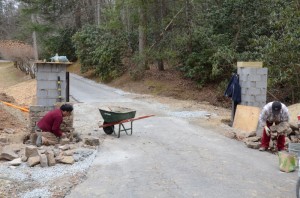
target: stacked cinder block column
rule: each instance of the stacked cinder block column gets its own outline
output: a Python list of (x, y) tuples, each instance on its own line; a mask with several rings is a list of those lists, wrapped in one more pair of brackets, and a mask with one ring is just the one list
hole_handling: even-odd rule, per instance
[(239, 75), (239, 80), (241, 88), (241, 96), (242, 100), (241, 104), (244, 105), (249, 106), (253, 106), (261, 108), (266, 104), (267, 92), (267, 81), (268, 69), (266, 68), (262, 68), (262, 62), (238, 62), (237, 65), (238, 69), (237, 72)]
[[(66, 72), (67, 66), (72, 63), (62, 63), (42, 62), (38, 62), (34, 64), (36, 64), (37, 72), (36, 70), (37, 90), (37, 105), (49, 106), (53, 106), (56, 102), (62, 102), (66, 101)], [(59, 81), (57, 80), (60, 79)]]

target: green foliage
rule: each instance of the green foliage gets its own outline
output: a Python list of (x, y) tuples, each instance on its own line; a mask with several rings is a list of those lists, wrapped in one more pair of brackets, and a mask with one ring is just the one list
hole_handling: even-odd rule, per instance
[[(179, 67), (185, 76), (196, 81), (200, 87), (210, 83), (218, 83), (230, 78), (237, 61), (262, 61), (269, 70), (268, 90), (283, 101), (296, 102), (300, 100), (299, 70), (300, 32), (300, 9), (298, 0), (229, 0), (207, 1), (167, 1), (163, 0), (153, 1), (124, 0), (108, 1), (100, 1), (101, 9), (96, 12), (94, 1), (79, 2), (74, 0), (60, 1), (49, 1), (43, 0), (29, 1), (21, 0), (26, 3), (25, 10), (28, 14), (26, 18), (20, 16), (20, 23), (25, 24), (22, 19), (30, 20), (30, 15), (33, 14), (43, 21), (40, 25), (27, 23), (21, 32), (27, 35), (28, 30), (35, 30), (38, 35), (38, 43), (44, 43), (42, 47), (46, 54), (66, 51), (72, 55), (70, 38), (74, 32), (78, 31), (73, 37), (73, 41), (76, 48), (76, 53), (82, 64), (82, 71), (94, 70), (103, 80), (108, 80), (118, 76), (124, 71), (121, 61), (124, 53), (130, 57), (137, 67), (131, 69), (131, 75), (133, 79), (143, 78), (144, 72), (142, 67), (147, 63), (151, 64), (161, 59), (166, 65)], [(143, 53), (139, 52), (139, 38), (145, 34), (145, 44)], [(99, 27), (88, 26), (81, 29), (82, 24), (94, 24), (99, 21)], [(99, 14), (99, 20), (94, 19)], [(144, 30), (142, 35), (139, 30)], [(141, 23), (143, 28), (139, 29)], [(64, 27), (74, 27), (70, 29)], [(67, 44), (69, 48), (62, 44)]]
[[(182, 64), (181, 69), (185, 74), (185, 76), (190, 78), (195, 79), (200, 87), (207, 83), (212, 82), (217, 79), (221, 80), (229, 76), (233, 69), (232, 67), (235, 56), (233, 50), (226, 43), (228, 40), (226, 35), (212, 35), (212, 29), (198, 27), (192, 34), (192, 38), (189, 50), (183, 51), (181, 54), (181, 58)], [(188, 40), (185, 42), (180, 42), (184, 45), (188, 45)], [(180, 48), (186, 49), (184, 46)]]
[(125, 47), (126, 41), (122, 33), (118, 33), (92, 26), (85, 26), (82, 30), (78, 32), (73, 36), (73, 40), (75, 47), (77, 55), (82, 65), (82, 72), (85, 72), (89, 70), (94, 69), (96, 75), (100, 77), (104, 81), (108, 81), (117, 77), (124, 72), (124, 68), (122, 63), (123, 53), (126, 49)]
[(299, 57), (300, 45), (300, 27), (297, 25), (300, 21), (300, 12), (294, 3), (288, 2), (278, 2), (273, 6), (274, 8), (273, 12), (270, 16), (270, 34), (259, 37), (253, 40), (253, 46), (261, 56), (265, 64), (269, 69), (269, 86), (273, 92), (284, 101), (291, 103), (293, 103), (300, 99), (299, 69), (300, 55)]

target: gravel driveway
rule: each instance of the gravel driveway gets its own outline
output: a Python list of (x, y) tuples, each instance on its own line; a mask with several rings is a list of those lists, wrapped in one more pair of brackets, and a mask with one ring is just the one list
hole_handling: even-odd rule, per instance
[[(98, 136), (103, 140), (87, 174), (87, 179), (72, 190), (67, 197), (73, 198), (82, 197), (218, 197), (238, 198), (243, 197), (294, 197), (295, 185), (297, 178), (297, 173), (281, 173), (278, 168), (278, 156), (268, 153), (263, 153), (248, 148), (241, 142), (227, 138), (220, 134), (220, 130), (225, 130), (225, 126), (210, 126), (201, 124), (209, 122), (206, 114), (210, 114), (211, 120), (222, 115), (202, 109), (185, 108), (191, 104), (187, 101), (170, 104), (158, 102), (155, 98), (148, 96), (131, 94), (86, 80), (76, 75), (72, 75), (71, 82), (71, 94), (78, 102), (75, 106), (75, 129), (84, 136), (89, 135)], [(97, 108), (109, 106), (118, 106), (137, 109), (137, 116), (153, 114), (157, 116), (133, 122), (133, 136), (127, 136), (123, 133), (120, 138), (104, 134), (97, 126), (102, 119)]]

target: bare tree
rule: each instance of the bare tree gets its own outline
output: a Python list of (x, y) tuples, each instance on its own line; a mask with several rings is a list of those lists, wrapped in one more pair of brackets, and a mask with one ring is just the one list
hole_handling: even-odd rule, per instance
[(146, 12), (145, 5), (144, 1), (141, 1), (141, 2), (138, 9), (139, 17), (139, 54), (141, 58), (142, 59), (140, 64), (141, 68), (146, 69), (147, 69), (146, 60), (145, 48), (146, 46), (146, 23), (147, 25)]

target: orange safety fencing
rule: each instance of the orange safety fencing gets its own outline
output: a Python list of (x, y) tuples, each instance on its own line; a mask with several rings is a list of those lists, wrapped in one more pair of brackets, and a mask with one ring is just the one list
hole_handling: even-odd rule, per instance
[(0, 103), (1, 102), (6, 105), (20, 110), (24, 112), (29, 112), (29, 109), (25, 107), (20, 107), (7, 102), (1, 101), (0, 99)]

